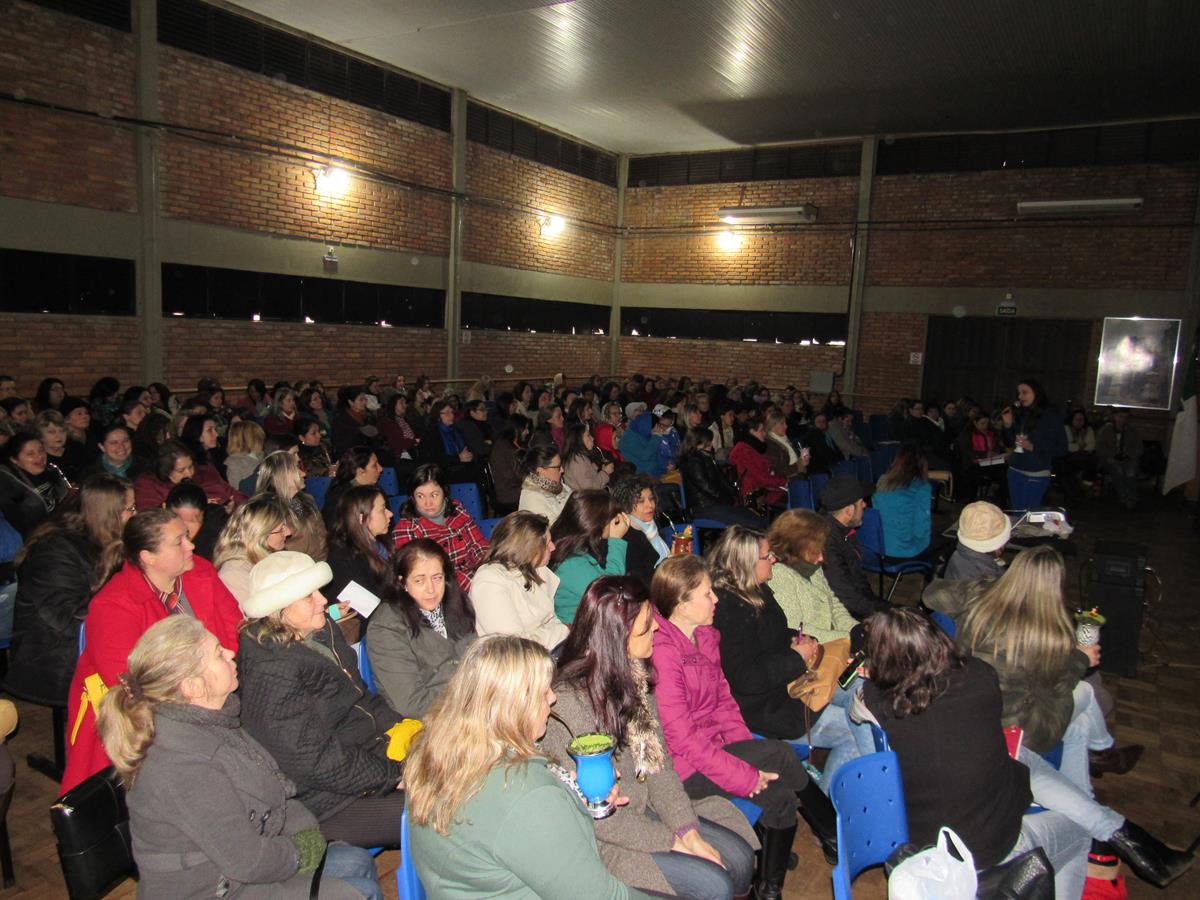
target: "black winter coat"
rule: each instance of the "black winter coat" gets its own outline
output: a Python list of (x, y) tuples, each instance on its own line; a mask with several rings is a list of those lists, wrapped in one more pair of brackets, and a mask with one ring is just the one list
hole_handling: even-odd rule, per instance
[(26, 539), (36, 527), (46, 520), (68, 493), (69, 487), (61, 475), (48, 466), (46, 472), (49, 487), (44, 493), (39, 491), (33, 480), (23, 471), (11, 465), (0, 465), (0, 511), (8, 522)]
[(720, 633), (721, 665), (733, 697), (751, 731), (771, 738), (794, 739), (804, 735), (815, 718), (800, 701), (792, 699), (787, 692), (787, 685), (808, 670), (804, 659), (790, 645), (796, 633), (787, 627), (786, 617), (768, 586), (764, 584), (758, 587), (764, 603), (760, 611), (737, 594), (724, 588), (716, 589), (718, 600), (713, 624)]
[(5, 690), (24, 700), (45, 705), (67, 706), (70, 684), (79, 654), (78, 633), (92, 596), (91, 579), (100, 552), (84, 533), (61, 531), (39, 540), (30, 550), (18, 573), (19, 582), (14, 613), (14, 629), (8, 671), (4, 684)]
[(709, 506), (718, 505), (739, 506), (739, 502), (736, 490), (722, 477), (715, 460), (710, 454), (697, 450), (683, 456), (680, 461), (682, 476), (689, 509), (695, 511)]
[(402, 776), (402, 764), (387, 758), (388, 730), (403, 718), (379, 696), (366, 690), (359, 674), (356, 656), (335, 625), (328, 619), (323, 629), (311, 635), (335, 653), (338, 663), (303, 643), (261, 644), (244, 633), (240, 637), (238, 658), (243, 727), (272, 754), (282, 771), (297, 784), (297, 798), (322, 821), (359, 798), (384, 796), (394, 791)]
[(829, 528), (824, 549), (822, 568), (830, 587), (838, 599), (854, 617), (860, 620), (886, 606), (873, 592), (861, 563), (861, 549), (857, 538), (851, 529), (846, 528), (830, 515), (825, 515)]

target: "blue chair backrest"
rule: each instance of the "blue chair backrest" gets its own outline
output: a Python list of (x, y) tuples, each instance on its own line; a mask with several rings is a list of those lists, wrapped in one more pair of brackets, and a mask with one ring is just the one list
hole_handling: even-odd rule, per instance
[(356, 647), (358, 658), (360, 675), (367, 689), (372, 693), (377, 693), (376, 685), (367, 650), (367, 645), (364, 638)]
[(401, 510), (404, 505), (409, 499), (407, 495), (399, 495), (386, 498), (388, 506), (392, 512), (394, 519), (401, 515)]
[(871, 438), (871, 443), (876, 444), (888, 440), (888, 416), (884, 414), (872, 414), (869, 419), (869, 426)]
[(239, 481), (238, 490), (247, 496), (253, 496), (256, 491), (259, 471), (257, 470)]
[(838, 863), (832, 873), (835, 900), (850, 900), (852, 880), (864, 869), (883, 863), (898, 846), (908, 841), (908, 828), (903, 787), (896, 753), (888, 751), (857, 758), (844, 764), (833, 777), (830, 796), (837, 814)]
[(835, 464), (832, 468), (831, 474), (834, 476), (848, 475), (853, 477), (857, 477), (858, 470), (853, 458), (849, 460), (843, 460)]
[(492, 533), (502, 519), (498, 517), (496, 518), (477, 519), (476, 523), (480, 530), (484, 538), (490, 542)]
[(939, 611), (931, 611), (931, 618), (951, 639), (955, 639), (957, 628), (955, 620), (947, 614)]
[(809, 479), (813, 500), (813, 508), (818, 511), (820, 507), (820, 497), (825, 485), (829, 481), (829, 476), (824, 474), (812, 474)]
[(872, 464), (869, 457), (861, 456), (853, 457), (853, 462), (856, 469), (855, 473), (859, 480), (871, 483), (875, 482), (877, 478), (874, 474)]
[(85, 623), (81, 622), (78, 635), (78, 652), (81, 657), (86, 645)]
[(854, 432), (862, 443), (868, 448), (874, 445), (875, 440), (872, 432), (870, 426), (860, 421), (856, 421), (854, 425)]
[(456, 483), (450, 485), (450, 494), (452, 498), (459, 501), (471, 517), (477, 521), (483, 517), (482, 503), (478, 485), (472, 482), (466, 483)]
[(327, 476), (310, 476), (305, 479), (305, 492), (309, 494), (313, 499), (318, 509), (322, 511), (325, 505), (327, 493), (331, 484), (332, 479)]
[(879, 510), (869, 507), (864, 510), (863, 520), (856, 533), (862, 552), (862, 563), (865, 568), (881, 566), (881, 558), (884, 554), (884, 536), (882, 518)]
[(788, 486), (788, 508), (814, 510), (815, 506), (811, 482), (808, 480), (796, 478), (789, 481)]
[(685, 490), (684, 481), (681, 474), (680, 482), (678, 486), (680, 494), (680, 505), (682, 509), (687, 509), (688, 507)]
[(426, 894), (418, 876), (412, 857), (409, 825), (407, 811), (402, 814), (401, 823), (401, 840), (400, 844), (401, 858), (400, 865), (397, 871), (398, 895), (399, 900), (425, 900)]
[(1010, 508), (1016, 510), (1027, 510), (1041, 505), (1050, 484), (1050, 476), (1031, 476), (1011, 468), (1008, 470), (1009, 504)]
[(732, 803), (746, 818), (751, 826), (757, 824), (763, 812), (762, 808), (748, 799), (734, 796), (730, 798)]
[(397, 470), (391, 466), (383, 468), (377, 485), (384, 491), (386, 496), (391, 496), (400, 494), (401, 489), (399, 484)]
[(890, 745), (885, 731), (876, 723), (869, 723), (876, 752), (885, 752), (890, 751)]

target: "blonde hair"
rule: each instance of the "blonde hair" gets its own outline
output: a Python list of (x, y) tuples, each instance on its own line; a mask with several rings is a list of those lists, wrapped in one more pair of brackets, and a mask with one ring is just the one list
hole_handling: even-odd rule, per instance
[(498, 563), (506, 568), (521, 572), (525, 578), (524, 589), (529, 590), (535, 584), (542, 584), (542, 577), (536, 572), (538, 562), (544, 553), (550, 530), (549, 520), (545, 516), (528, 511), (517, 511), (506, 516), (498, 523), (492, 534), (488, 551), (482, 563)]
[(112, 686), (101, 701), (97, 717), (97, 730), (105, 751), (117, 770), (126, 789), (131, 787), (155, 735), (154, 709), (161, 702), (186, 702), (180, 688), (186, 679), (201, 676), (205, 668), (204, 639), (210, 634), (200, 621), (189, 616), (170, 616), (151, 626), (136, 643), (128, 658), (128, 671), (120, 676), (120, 682)]
[(245, 559), (253, 566), (272, 552), (267, 542), (272, 532), (285, 523), (290, 523), (292, 516), (287, 504), (275, 493), (257, 494), (234, 512), (222, 532), (215, 547), (213, 564), (217, 569), (230, 560)]
[(755, 572), (759, 556), (759, 541), (765, 537), (761, 532), (739, 525), (731, 525), (723, 530), (718, 540), (704, 556), (711, 569), (714, 587), (726, 589), (738, 595), (757, 610), (761, 610), (764, 604)]
[[(303, 476), (298, 458), (288, 450), (279, 450), (268, 454), (263, 460), (259, 467), (255, 490), (256, 494), (269, 490), (285, 500), (291, 500), (302, 488), (295, 488), (296, 476)], [(302, 477), (298, 480), (303, 481)]]
[(232, 424), (229, 429), (227, 450), (228, 454), (259, 454), (263, 449), (265, 438), (265, 430), (255, 421), (241, 420)]
[(800, 509), (790, 509), (780, 514), (770, 525), (767, 536), (771, 548), (780, 562), (790, 566), (800, 563), (816, 564), (814, 558), (820, 558), (829, 530), (827, 520), (813, 511)]
[(503, 762), (509, 769), (539, 754), (536, 742), (541, 735), (534, 735), (536, 714), (550, 685), (555, 666), (544, 648), (530, 640), (508, 635), (493, 635), (481, 638), (466, 652), (450, 683), (428, 713), (405, 767), (406, 807), (411, 820), (446, 835), (456, 821), (461, 807), (480, 791), (490, 771)]
[(1063, 599), (1064, 564), (1061, 555), (1051, 547), (1042, 546), (1028, 549), (1018, 554), (1004, 575), (985, 589), (968, 608), (958, 635), (959, 645), (972, 653), (977, 648), (991, 649), (997, 656), (1003, 654), (1009, 666), (1026, 670), (1039, 681), (1050, 682), (1059, 677), (1075, 644), (1074, 630)]

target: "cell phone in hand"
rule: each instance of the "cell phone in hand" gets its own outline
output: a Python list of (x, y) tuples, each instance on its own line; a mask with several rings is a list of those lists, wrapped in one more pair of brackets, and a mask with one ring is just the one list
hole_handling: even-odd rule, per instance
[(861, 650), (852, 655), (849, 663), (839, 676), (837, 682), (840, 687), (847, 690), (862, 674), (863, 665), (865, 661), (865, 652)]

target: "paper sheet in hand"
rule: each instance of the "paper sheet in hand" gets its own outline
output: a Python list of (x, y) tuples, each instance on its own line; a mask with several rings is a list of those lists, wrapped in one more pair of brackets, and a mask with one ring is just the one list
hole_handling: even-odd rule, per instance
[(343, 602), (348, 602), (353, 609), (365, 618), (369, 617), (382, 601), (379, 597), (356, 582), (351, 580), (339, 594), (337, 600)]

